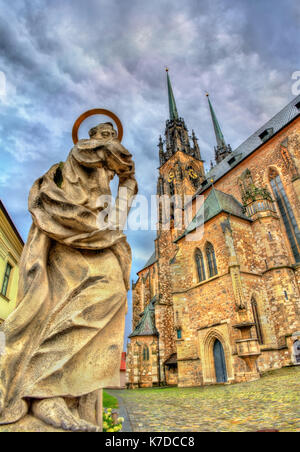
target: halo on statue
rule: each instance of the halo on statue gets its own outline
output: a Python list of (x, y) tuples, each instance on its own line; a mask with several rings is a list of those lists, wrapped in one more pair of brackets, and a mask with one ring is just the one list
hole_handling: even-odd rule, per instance
[(74, 144), (77, 144), (79, 140), (78, 139), (78, 131), (80, 126), (84, 120), (91, 116), (98, 115), (105, 115), (109, 117), (116, 123), (118, 130), (118, 139), (121, 143), (123, 136), (123, 127), (121, 122), (119, 118), (113, 113), (108, 110), (104, 109), (93, 109), (88, 111), (87, 111), (80, 116), (76, 121), (74, 124), (72, 132), (72, 136)]

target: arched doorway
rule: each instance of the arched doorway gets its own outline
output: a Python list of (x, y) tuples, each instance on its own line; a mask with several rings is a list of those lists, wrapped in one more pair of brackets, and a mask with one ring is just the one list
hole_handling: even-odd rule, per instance
[(225, 356), (223, 347), (221, 343), (217, 338), (214, 343), (214, 347), (213, 351), (214, 355), (214, 359), (216, 378), (217, 383), (223, 383), (227, 382), (227, 374)]

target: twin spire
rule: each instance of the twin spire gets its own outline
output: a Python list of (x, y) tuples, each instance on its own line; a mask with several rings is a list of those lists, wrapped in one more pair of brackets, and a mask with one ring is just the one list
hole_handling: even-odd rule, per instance
[(208, 101), (212, 119), (216, 137), (217, 142), (217, 146), (221, 146), (219, 147), (226, 146), (226, 145), (223, 133), (222, 134), (221, 128), (215, 113), (210, 100), (209, 94), (206, 94)]
[(216, 163), (219, 163), (230, 154), (232, 153), (232, 151), (231, 146), (226, 144), (225, 139), (223, 134), (218, 120), (210, 100), (209, 94), (206, 94), (208, 101), (212, 119), (216, 137), (217, 142), (217, 146), (215, 148), (215, 157)]
[(168, 71), (169, 71), (167, 67), (166, 69), (167, 75), (168, 94), (169, 101), (169, 105), (170, 119), (173, 120), (177, 120), (178, 118), (178, 113), (174, 96), (170, 79)]
[[(209, 94), (207, 94), (208, 102), (213, 124), (216, 137), (217, 145), (215, 148), (215, 158), (217, 163), (221, 162), (224, 158), (232, 152), (230, 145), (227, 145), (218, 120), (210, 100)], [(176, 103), (169, 75), (169, 71), (166, 67), (167, 77), (168, 94), (169, 104), (170, 120), (173, 121), (179, 119)]]

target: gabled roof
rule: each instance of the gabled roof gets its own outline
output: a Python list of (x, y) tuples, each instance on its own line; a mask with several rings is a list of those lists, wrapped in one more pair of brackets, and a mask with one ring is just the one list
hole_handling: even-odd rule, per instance
[(0, 208), (5, 216), (8, 222), (12, 228), (14, 232), (15, 233), (17, 238), (21, 244), (23, 246), (24, 246), (24, 242), (13, 221), (12, 220), (5, 207), (1, 200), (0, 201)]
[[(228, 172), (231, 169), (240, 163), (240, 162), (254, 151), (264, 144), (260, 136), (265, 131), (269, 129), (268, 139), (270, 139), (278, 132), (295, 118), (300, 116), (300, 111), (296, 106), (300, 101), (300, 95), (299, 95), (257, 131), (252, 135), (243, 143), (230, 155), (228, 156), (218, 164), (211, 169), (206, 175), (206, 177), (208, 184), (198, 190), (195, 196), (207, 190), (211, 185), (211, 178), (215, 182)], [(232, 160), (234, 156), (235, 160), (233, 162)]]
[(223, 212), (239, 217), (248, 221), (251, 221), (251, 219), (245, 215), (243, 207), (239, 201), (231, 195), (225, 193), (213, 187), (202, 205), (194, 218), (187, 228), (183, 235), (176, 239), (176, 242), (183, 237), (187, 235), (198, 227), (205, 223), (220, 213)]
[(154, 264), (157, 260), (156, 256), (156, 252), (154, 250), (154, 252), (151, 256), (150, 258), (145, 265), (138, 273)]
[(155, 320), (154, 313), (155, 309), (154, 305), (156, 301), (156, 297), (154, 297), (150, 302), (146, 308), (145, 310), (142, 318), (133, 332), (129, 337), (130, 338), (138, 336), (158, 336), (158, 332), (155, 326)]

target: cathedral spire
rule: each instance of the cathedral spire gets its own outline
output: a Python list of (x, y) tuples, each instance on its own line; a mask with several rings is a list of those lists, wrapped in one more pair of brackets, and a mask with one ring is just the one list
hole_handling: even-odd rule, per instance
[(211, 114), (215, 132), (217, 141), (217, 145), (220, 147), (226, 146), (225, 140), (219, 123), (213, 108), (209, 97), (209, 94), (207, 94), (208, 101)]
[(209, 95), (208, 93), (207, 96), (212, 119), (215, 133), (217, 142), (217, 146), (215, 149), (216, 162), (218, 163), (221, 161), (228, 155), (232, 152), (230, 145), (227, 145), (218, 120), (210, 100)]
[(174, 96), (170, 79), (168, 72), (169, 71), (168, 68), (166, 68), (167, 76), (168, 92), (169, 102), (170, 120), (177, 120), (178, 118), (178, 114), (175, 100)]

